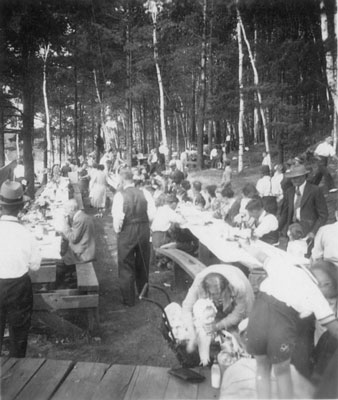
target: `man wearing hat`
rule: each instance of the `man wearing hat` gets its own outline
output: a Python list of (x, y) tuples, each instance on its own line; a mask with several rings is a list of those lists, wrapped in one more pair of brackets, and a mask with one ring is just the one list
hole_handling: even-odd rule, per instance
[(321, 181), (323, 176), (324, 177), (327, 187), (329, 191), (334, 189), (334, 182), (332, 177), (327, 167), (330, 156), (331, 157), (338, 161), (338, 158), (332, 145), (333, 144), (333, 140), (331, 136), (328, 136), (325, 141), (319, 144), (316, 148), (314, 154), (318, 161), (317, 166), (318, 168), (316, 173), (312, 179), (312, 184), (318, 185)]
[(288, 228), (292, 223), (299, 222), (303, 229), (305, 236), (312, 241), (319, 228), (325, 224), (328, 216), (328, 212), (326, 202), (322, 192), (319, 187), (308, 182), (306, 179), (308, 172), (304, 165), (293, 165), (289, 171), (285, 173), (285, 178), (290, 178), (292, 185), (286, 192), (283, 202), (282, 209), (279, 221), (279, 230), (286, 235)]
[(0, 191), (0, 204), (1, 208), (0, 229), (0, 353), (1, 350), (6, 322), (8, 323), (10, 339), (10, 357), (25, 357), (33, 304), (33, 298), (31, 281), (28, 274), (29, 270), (38, 270), (40, 266), (41, 257), (37, 242), (30, 232), (20, 223), (17, 217), (25, 202), (29, 201), (28, 197), (24, 195), (22, 185), (18, 182), (12, 182), (8, 180), (2, 184)]

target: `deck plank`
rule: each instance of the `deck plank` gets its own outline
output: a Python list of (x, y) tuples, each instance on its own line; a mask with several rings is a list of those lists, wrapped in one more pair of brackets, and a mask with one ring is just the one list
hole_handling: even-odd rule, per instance
[(71, 371), (59, 389), (58, 389), (53, 397), (53, 400), (81, 400), (88, 400), (92, 398), (97, 386), (102, 379), (109, 366), (108, 364), (100, 363), (78, 362)]
[(19, 361), (19, 359), (15, 358), (10, 358), (8, 359), (2, 363), (1, 367), (0, 374), (1, 377), (5, 375), (9, 369)]
[[(15, 398), (21, 391), (39, 369), (46, 359), (37, 359), (23, 358), (16, 361), (13, 366), (6, 371), (7, 372), (2, 371), (1, 382), (1, 387), (0, 398), (3, 400), (11, 400)], [(6, 367), (10, 362), (9, 361), (3, 365)]]
[(126, 393), (134, 373), (136, 367), (131, 365), (116, 365), (111, 366), (106, 372), (106, 373), (96, 389), (93, 395), (92, 400), (111, 400), (113, 397), (117, 399), (123, 399)]
[(47, 360), (41, 367), (18, 395), (15, 400), (26, 400), (30, 399), (39, 400), (45, 400), (50, 398), (53, 393), (57, 390), (64, 378), (69, 372), (73, 364), (73, 361), (53, 360)]
[(211, 383), (211, 371), (209, 367), (200, 367), (200, 369), (198, 372), (202, 375), (206, 377), (206, 378), (203, 382), (199, 384), (198, 389), (198, 394), (197, 399), (202, 400), (218, 399), (219, 397), (219, 389), (216, 389), (212, 388)]
[[(9, 359), (8, 357), (4, 356), (2, 357), (0, 357), (0, 367), (2, 367)], [(1, 377), (1, 372), (0, 375)]]
[(191, 400), (197, 398), (198, 390), (198, 383), (190, 383), (179, 378), (173, 376), (169, 376), (169, 380), (167, 388), (165, 394), (164, 399), (168, 400), (177, 399), (184, 399)]
[(126, 395), (124, 400), (156, 400), (163, 399), (168, 385), (169, 377), (167, 372), (167, 368), (146, 366), (137, 366), (136, 369), (127, 391)]

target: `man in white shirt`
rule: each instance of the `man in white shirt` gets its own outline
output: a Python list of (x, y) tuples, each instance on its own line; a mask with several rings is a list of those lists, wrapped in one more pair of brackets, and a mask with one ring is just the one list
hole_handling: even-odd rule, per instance
[(27, 345), (28, 334), (30, 326), (33, 304), (33, 297), (31, 280), (28, 274), (29, 270), (38, 270), (40, 267), (41, 257), (37, 242), (30, 232), (20, 223), (17, 217), (25, 202), (30, 199), (24, 195), (22, 185), (18, 182), (12, 182), (8, 180), (2, 184), (0, 191), (0, 202), (2, 215), (0, 219), (0, 353), (2, 345), (4, 331), (6, 322), (8, 323), (10, 335), (10, 357), (25, 357)]
[(338, 267), (338, 244), (337, 240), (338, 234), (338, 201), (336, 201), (335, 208), (335, 214), (336, 222), (331, 224), (322, 226), (315, 237), (314, 246), (312, 252), (312, 258), (314, 261), (322, 259), (326, 261), (330, 261)]
[(312, 183), (318, 185), (323, 177), (324, 177), (327, 186), (329, 191), (334, 189), (334, 182), (332, 177), (327, 168), (328, 162), (330, 157), (338, 161), (338, 158), (332, 145), (333, 141), (332, 137), (330, 136), (325, 139), (325, 141), (319, 144), (315, 150), (314, 154), (318, 160), (317, 165), (318, 169), (316, 173), (312, 179)]
[(262, 160), (262, 166), (266, 165), (270, 167), (268, 168), (271, 168), (271, 157), (269, 153), (265, 152), (263, 152), (262, 155), (263, 159)]
[(122, 301), (125, 306), (134, 306), (136, 297), (134, 286), (136, 282), (138, 294), (140, 294), (145, 284), (148, 283), (150, 252), (150, 223), (153, 219), (156, 211), (155, 205), (150, 193), (145, 190), (143, 191), (134, 186), (132, 171), (128, 168), (122, 168), (119, 175), (120, 181), (120, 190), (114, 196), (112, 208), (113, 226), (117, 236), (119, 283), (122, 296)]
[(257, 181), (256, 188), (258, 192), (261, 197), (270, 196), (272, 195), (272, 186), (270, 174), (270, 169), (268, 165), (264, 165), (261, 167), (261, 171), (262, 177)]
[(217, 168), (217, 160), (218, 152), (216, 147), (217, 146), (213, 147), (210, 153), (210, 156), (211, 168)]
[(270, 244), (274, 244), (278, 243), (279, 236), (278, 231), (278, 221), (276, 217), (272, 214), (266, 212), (263, 207), (263, 203), (262, 199), (258, 198), (254, 198), (250, 200), (246, 207), (247, 212), (248, 210), (249, 217), (253, 219), (255, 225), (253, 232), (254, 237), (258, 238), (263, 241)]
[(25, 177), (25, 169), (22, 160), (18, 160), (17, 165), (14, 169), (13, 174), (14, 172), (14, 179), (18, 181), (23, 178)]

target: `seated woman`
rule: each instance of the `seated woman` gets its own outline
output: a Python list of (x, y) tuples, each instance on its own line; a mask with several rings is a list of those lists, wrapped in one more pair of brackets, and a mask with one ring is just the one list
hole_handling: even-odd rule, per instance
[(195, 196), (194, 201), (193, 199), (193, 204), (196, 208), (197, 209), (201, 211), (205, 209), (206, 203), (205, 199), (201, 193), (197, 193)]
[(250, 218), (253, 220), (253, 236), (265, 242), (270, 244), (274, 244), (278, 243), (279, 236), (278, 229), (278, 220), (274, 215), (269, 213), (264, 210), (263, 201), (259, 196), (250, 200), (246, 207)]
[(254, 184), (250, 183), (246, 183), (242, 190), (242, 198), (240, 199), (236, 202), (238, 209), (238, 213), (234, 217), (232, 221), (232, 225), (239, 225), (243, 222), (248, 222), (249, 217), (246, 208), (246, 206), (250, 200), (256, 196), (258, 196), (258, 192)]
[(230, 265), (216, 264), (206, 268), (198, 274), (196, 276), (182, 304), (183, 311), (188, 321), (192, 318), (193, 307), (196, 301), (201, 298), (208, 298), (212, 300), (217, 309), (215, 324), (204, 328), (210, 332), (215, 332), (223, 329), (228, 330), (236, 330), (240, 322), (247, 317), (252, 307), (254, 300), (254, 294), (251, 286), (248, 280), (240, 269)]
[(236, 200), (234, 197), (234, 193), (230, 186), (226, 186), (224, 187), (220, 187), (216, 189), (216, 198), (211, 207), (214, 214), (213, 213), (214, 218), (223, 219), (225, 220), (227, 217), (231, 208), (234, 204)]

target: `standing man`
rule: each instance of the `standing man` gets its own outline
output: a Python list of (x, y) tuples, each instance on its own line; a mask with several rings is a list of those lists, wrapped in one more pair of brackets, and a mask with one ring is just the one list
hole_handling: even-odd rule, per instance
[(335, 158), (333, 159), (338, 160), (338, 158), (332, 145), (333, 144), (333, 140), (331, 136), (328, 136), (325, 141), (319, 144), (315, 150), (314, 154), (318, 161), (317, 165), (318, 169), (312, 180), (312, 184), (318, 185), (323, 177), (324, 177), (327, 186), (329, 191), (333, 191), (334, 187), (334, 182), (332, 177), (327, 168), (328, 162), (330, 157)]
[(328, 215), (328, 211), (324, 195), (319, 187), (306, 181), (306, 177), (308, 173), (304, 165), (295, 165), (291, 167), (290, 171), (285, 173), (285, 177), (291, 179), (292, 185), (286, 192), (279, 221), (279, 230), (286, 234), (289, 226), (293, 223), (298, 222), (302, 226), (304, 234), (310, 242), (313, 242), (314, 237), (320, 227), (326, 223)]
[(113, 224), (117, 237), (118, 259), (119, 283), (122, 296), (122, 301), (124, 305), (131, 306), (135, 306), (135, 283), (139, 295), (147, 282), (148, 284), (150, 252), (150, 224), (155, 214), (156, 210), (154, 202), (149, 192), (140, 190), (134, 186), (132, 171), (128, 167), (120, 170), (119, 176), (120, 180), (120, 189), (114, 197), (112, 208)]
[(10, 357), (16, 357), (20, 358), (25, 357), (27, 345), (28, 334), (30, 326), (33, 303), (33, 297), (31, 280), (28, 274), (29, 270), (38, 270), (40, 267), (41, 258), (37, 242), (31, 234), (19, 221), (17, 217), (24, 204), (30, 199), (22, 193), (24, 193), (22, 186), (19, 182), (12, 182), (8, 180), (2, 184), (0, 191), (0, 203), (1, 207), (0, 230), (0, 353), (2, 346), (4, 333), (6, 322), (8, 323), (10, 339)]

